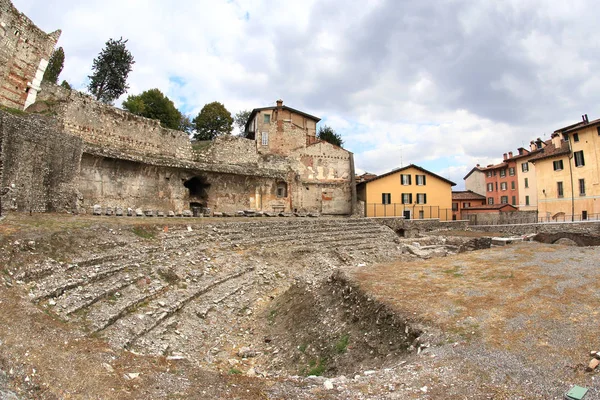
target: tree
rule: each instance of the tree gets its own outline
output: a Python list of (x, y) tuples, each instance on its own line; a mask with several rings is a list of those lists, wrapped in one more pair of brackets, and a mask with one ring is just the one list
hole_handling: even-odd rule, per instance
[(59, 48), (53, 51), (52, 53), (46, 69), (44, 73), (42, 81), (57, 84), (59, 76), (63, 68), (64, 64), (64, 59), (65, 57), (63, 48), (59, 46)]
[(134, 114), (153, 119), (159, 119), (162, 126), (172, 129), (180, 129), (180, 125), (182, 114), (178, 111), (173, 102), (158, 89), (150, 89), (138, 95), (130, 95), (122, 104), (125, 109)]
[(129, 87), (126, 82), (128, 75), (132, 71), (132, 66), (135, 62), (132, 55), (126, 48), (127, 40), (120, 39), (116, 41), (111, 38), (106, 43), (105, 47), (93, 61), (93, 73), (89, 76), (90, 80), (88, 87), (89, 92), (98, 100), (106, 103), (110, 103), (126, 92)]
[(190, 117), (187, 115), (182, 114), (180, 119), (179, 130), (188, 133), (186, 134), (191, 134), (194, 130), (194, 125)]
[(245, 126), (250, 116), (251, 112), (250, 110), (242, 110), (238, 112), (237, 112), (234, 117), (234, 124), (239, 128), (239, 132), (240, 136), (244, 136), (245, 138)]
[(344, 143), (340, 135), (335, 132), (331, 127), (325, 125), (320, 127), (317, 135), (317, 139), (325, 141), (337, 146), (342, 147), (343, 143)]
[(197, 116), (192, 121), (196, 130), (194, 138), (198, 140), (211, 140), (218, 136), (231, 133), (233, 123), (233, 119), (230, 112), (225, 107), (222, 103), (216, 101), (205, 105)]
[(67, 89), (72, 90), (72, 86), (65, 80), (63, 80), (60, 85), (62, 87)]

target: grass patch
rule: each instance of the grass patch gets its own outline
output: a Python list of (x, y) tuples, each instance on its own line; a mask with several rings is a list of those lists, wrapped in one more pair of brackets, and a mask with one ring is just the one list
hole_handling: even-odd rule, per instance
[(242, 374), (242, 371), (236, 368), (233, 368), (233, 367), (229, 369), (228, 373), (231, 375), (238, 375)]
[(460, 267), (458, 266), (456, 266), (451, 269), (444, 270), (442, 271), (443, 273), (451, 275), (455, 277), (462, 277), (463, 275), (460, 271)]
[(0, 106), (0, 109), (11, 114), (18, 116), (25, 116), (29, 113), (27, 113), (25, 111), (9, 107), (4, 106)]
[(277, 315), (277, 309), (272, 309), (269, 313), (268, 318), (267, 316), (268, 323), (272, 325), (274, 322), (275, 318)]
[(206, 149), (211, 146), (212, 142), (211, 140), (207, 140), (203, 141), (197, 141), (192, 143), (192, 149), (196, 151), (201, 151)]
[(140, 226), (132, 228), (132, 232), (136, 235), (142, 238), (147, 239), (152, 239), (155, 237), (155, 233), (151, 228), (142, 226)]
[(305, 344), (301, 344), (298, 348), (301, 353), (305, 353), (308, 346), (304, 343)]
[(315, 376), (320, 376), (325, 372), (326, 368), (326, 362), (325, 360), (321, 358), (317, 358), (315, 361), (314, 359), (310, 361), (309, 362), (308, 368), (304, 368), (301, 372), (301, 375), (308, 376), (314, 375)]
[(349, 334), (346, 334), (341, 337), (340, 338), (335, 345), (335, 349), (337, 353), (341, 354), (346, 353), (349, 340)]

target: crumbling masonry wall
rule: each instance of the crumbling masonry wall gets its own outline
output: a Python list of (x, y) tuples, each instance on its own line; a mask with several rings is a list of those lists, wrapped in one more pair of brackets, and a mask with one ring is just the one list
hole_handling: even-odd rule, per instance
[(37, 93), (40, 89), (40, 84), (51, 54), (57, 42), (61, 32), (60, 30), (47, 34), (34, 25), (32, 21), (16, 9), (9, 0), (0, 0), (0, 105), (21, 110), (35, 102)]
[(44, 83), (36, 104), (29, 108), (28, 111), (51, 114), (55, 116), (61, 127), (67, 132), (82, 138), (85, 142), (101, 146), (105, 146), (125, 152), (155, 156), (175, 158), (181, 160), (193, 160), (193, 154), (190, 140), (186, 133), (162, 127), (158, 121), (134, 115), (128, 112), (97, 101), (88, 95), (77, 91), (66, 89), (56, 85)]
[(39, 212), (52, 211), (71, 211), (77, 208), (78, 191), (74, 182), (77, 177), (82, 150), (82, 139), (62, 133), (55, 128), (49, 119), (31, 116), (27, 118), (15, 116), (0, 110), (0, 188), (15, 187), (1, 199), (3, 211), (11, 210)]

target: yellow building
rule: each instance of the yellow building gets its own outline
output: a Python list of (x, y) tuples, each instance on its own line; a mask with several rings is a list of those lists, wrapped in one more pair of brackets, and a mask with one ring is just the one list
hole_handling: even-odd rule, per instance
[(600, 151), (600, 119), (589, 122), (586, 114), (582, 122), (560, 129), (554, 132), (551, 139), (545, 142), (539, 154), (530, 160), (535, 166), (537, 184), (538, 208), (539, 218), (545, 221), (550, 220), (584, 220), (592, 218), (597, 219), (600, 213), (600, 165), (599, 161)]
[(406, 167), (396, 169), (357, 185), (357, 198), (365, 203), (365, 215), (369, 217), (402, 216), (408, 219), (421, 219), (438, 218), (442, 220), (452, 220), (452, 187), (456, 184), (442, 177), (413, 164), (412, 164)]

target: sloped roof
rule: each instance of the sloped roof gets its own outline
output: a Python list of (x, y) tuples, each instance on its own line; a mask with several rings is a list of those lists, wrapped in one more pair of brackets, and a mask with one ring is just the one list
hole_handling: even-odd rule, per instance
[(476, 166), (477, 167), (472, 168), (468, 174), (462, 179), (465, 180), (470, 176), (470, 175), (476, 171), (483, 172), (481, 168)]
[(396, 173), (404, 171), (410, 168), (414, 168), (437, 178), (445, 182), (450, 184), (451, 186), (455, 186), (457, 184), (447, 179), (429, 171), (421, 167), (414, 164), (407, 165), (409, 166), (396, 169), (378, 176), (374, 178), (360, 183), (362, 185), (382, 178)]
[(484, 196), (469, 190), (466, 191), (453, 191), (452, 194), (452, 200), (484, 200), (487, 198)]
[(534, 163), (540, 160), (559, 156), (566, 155), (570, 153), (569, 143), (565, 141), (561, 141), (561, 146), (557, 149), (550, 139), (546, 141), (545, 140), (546, 146), (539, 150), (539, 153), (534, 157), (529, 160), (529, 161)]
[(466, 211), (471, 210), (499, 210), (506, 207), (513, 208), (511, 209), (517, 210), (517, 208), (510, 204), (498, 204), (488, 205), (490, 204), (476, 206), (462, 209)]

